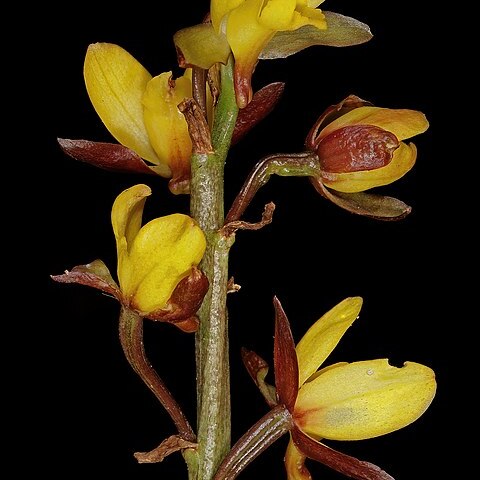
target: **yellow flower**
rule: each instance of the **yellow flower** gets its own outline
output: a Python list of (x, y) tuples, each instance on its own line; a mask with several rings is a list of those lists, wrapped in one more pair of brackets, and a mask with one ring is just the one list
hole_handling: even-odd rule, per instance
[(261, 52), (278, 31), (293, 31), (309, 24), (323, 31), (327, 26), (324, 15), (317, 7), (324, 1), (306, 0), (211, 0), (211, 17), (213, 26), (216, 31), (225, 33), (229, 44), (235, 58), (235, 84), (238, 106), (243, 109), (252, 98), (251, 77)]
[(295, 348), (298, 362), (298, 392), (292, 411), (294, 426), (285, 459), (289, 480), (306, 480), (312, 478), (304, 465), (306, 456), (314, 458), (346, 474), (351, 473), (353, 468), (377, 469), (383, 474), (376, 477), (354, 477), (359, 478), (391, 478), (377, 467), (341, 454), (320, 443), (320, 439), (343, 440), (358, 440), (371, 438), (386, 434), (407, 426), (423, 414), (434, 398), (436, 387), (434, 372), (429, 368), (417, 363), (407, 362), (400, 368), (390, 365), (386, 359), (336, 364), (319, 369), (347, 330), (358, 316), (362, 303), (362, 298), (354, 297), (343, 301), (318, 320), (307, 332)]
[(423, 113), (406, 109), (392, 109), (376, 107), (353, 95), (341, 102), (327, 109), (319, 118), (307, 137), (306, 144), (309, 149), (316, 152), (319, 158), (322, 172), (320, 182), (325, 186), (336, 191), (346, 193), (357, 193), (379, 186), (390, 184), (405, 175), (415, 164), (417, 151), (413, 143), (406, 144), (402, 141), (427, 131), (429, 124)]
[(54, 280), (63, 283), (74, 283), (89, 286), (100, 290), (115, 298), (126, 308), (148, 319), (171, 323), (186, 332), (196, 331), (198, 327), (198, 320), (195, 315), (201, 304), (209, 286), (208, 279), (197, 267), (201, 260), (206, 247), (206, 241), (203, 232), (189, 216), (178, 214), (157, 218), (142, 226), (142, 218), (145, 199), (152, 193), (148, 186), (140, 184), (123, 191), (116, 199), (112, 208), (111, 217), (117, 248), (118, 265), (117, 270), (119, 285), (113, 279), (106, 265), (99, 259), (84, 265), (77, 266), (61, 275), (51, 276)]
[(173, 177), (169, 185), (173, 193), (184, 193), (188, 192), (192, 146), (185, 118), (176, 106), (185, 99), (192, 96), (191, 71), (187, 70), (183, 76), (174, 81), (170, 71), (154, 77), (132, 56), (118, 45), (106, 43), (97, 43), (89, 46), (85, 59), (84, 72), (86, 87), (93, 106), (107, 128), (117, 141), (152, 164), (152, 171), (164, 177)]
[(144, 205), (146, 198), (152, 191), (145, 185), (136, 185), (122, 192), (115, 201), (112, 210), (112, 223), (117, 246), (118, 265), (117, 272), (124, 303), (144, 316), (153, 316), (165, 308), (175, 289), (184, 278), (188, 277), (201, 260), (206, 246), (206, 241), (203, 232), (190, 217), (182, 214), (175, 214), (154, 219), (142, 227), (141, 224)]

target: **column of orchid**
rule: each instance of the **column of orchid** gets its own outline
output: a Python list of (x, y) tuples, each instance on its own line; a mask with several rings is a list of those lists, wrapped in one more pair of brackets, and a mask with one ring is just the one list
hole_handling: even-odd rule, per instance
[[(258, 60), (283, 58), (314, 45), (346, 46), (366, 42), (372, 37), (369, 28), (358, 20), (318, 9), (321, 0), (212, 0), (204, 22), (178, 31), (173, 38), (184, 74), (175, 80), (170, 71), (154, 77), (126, 51), (115, 44), (99, 43), (89, 46), (84, 65), (85, 84), (95, 110), (118, 143), (103, 143), (84, 140), (59, 140), (62, 149), (73, 158), (110, 170), (167, 177), (171, 193), (191, 195), (191, 215), (176, 213), (141, 224), (145, 200), (152, 192), (146, 184), (135, 185), (120, 193), (113, 205), (111, 218), (117, 249), (117, 283), (102, 260), (96, 260), (54, 277), (55, 281), (88, 285), (106, 292), (120, 301), (119, 337), (127, 360), (170, 415), (177, 432), (159, 437), (159, 445), (150, 451), (134, 454), (139, 462), (160, 462), (169, 454), (180, 451), (186, 460), (189, 480), (233, 479), (270, 444), (285, 434), (291, 434), (284, 462), (289, 480), (307, 480), (311, 478), (304, 461), (309, 457), (351, 478), (376, 480), (393, 478), (377, 466), (330, 449), (323, 440), (360, 440), (390, 433), (415, 421), (427, 408), (435, 394), (436, 383), (432, 369), (409, 361), (401, 368), (391, 366), (386, 359), (321, 366), (359, 314), (362, 298), (347, 298), (315, 322), (295, 348), (289, 322), (279, 300), (275, 298), (274, 386), (265, 381), (269, 364), (253, 352), (242, 351), (244, 364), (269, 406), (267, 413), (231, 448), (227, 305), (227, 292), (235, 289), (228, 268), (229, 253), (239, 229), (258, 230), (272, 221), (274, 205), (269, 203), (258, 223), (246, 223), (241, 217), (256, 193), (273, 175), (308, 177), (316, 190), (325, 198), (352, 213), (383, 220), (398, 220), (409, 214), (411, 208), (398, 199), (370, 193), (370, 189), (395, 182), (413, 167), (417, 153), (414, 145), (403, 141), (427, 130), (429, 124), (421, 112), (380, 108), (353, 95), (325, 110), (306, 137), (304, 152), (271, 154), (257, 163), (225, 216), (223, 171), (230, 147), (273, 110), (283, 91), (283, 83), (269, 84), (254, 94), (250, 81)], [(196, 332), (197, 390), (197, 421), (194, 427), (147, 358), (143, 345), (143, 321), (170, 322), (188, 334)]]

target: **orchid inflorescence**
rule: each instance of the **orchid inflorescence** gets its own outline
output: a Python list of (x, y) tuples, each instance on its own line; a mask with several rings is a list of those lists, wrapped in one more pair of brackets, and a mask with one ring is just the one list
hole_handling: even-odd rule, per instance
[[(191, 195), (191, 214), (173, 213), (142, 224), (144, 205), (152, 190), (146, 184), (135, 185), (120, 193), (113, 204), (111, 218), (117, 251), (117, 282), (101, 259), (52, 277), (61, 283), (75, 283), (94, 287), (114, 297), (121, 304), (120, 339), (127, 360), (171, 416), (178, 431), (151, 451), (134, 454), (140, 463), (157, 463), (176, 450), (183, 453), (191, 480), (232, 479), (280, 436), (291, 435), (284, 461), (289, 480), (311, 480), (305, 461), (309, 457), (351, 478), (377, 480), (393, 478), (377, 466), (336, 451), (324, 444), (330, 440), (361, 440), (384, 435), (409, 425), (423, 414), (434, 398), (436, 387), (434, 371), (423, 365), (408, 361), (398, 369), (385, 359), (323, 364), (361, 311), (361, 297), (346, 298), (315, 322), (296, 346), (289, 322), (279, 300), (275, 297), (274, 386), (266, 382), (268, 363), (252, 351), (242, 350), (244, 365), (268, 404), (269, 410), (232, 448), (230, 444), (230, 410), (226, 294), (239, 288), (228, 275), (228, 256), (238, 230), (256, 230), (272, 222), (274, 204), (267, 205), (262, 219), (255, 224), (241, 220), (246, 208), (271, 175), (308, 177), (318, 194), (351, 213), (382, 220), (402, 220), (412, 209), (399, 199), (369, 192), (373, 188), (391, 184), (406, 174), (414, 165), (418, 154), (415, 145), (405, 141), (427, 130), (428, 122), (423, 114), (414, 110), (381, 108), (353, 95), (325, 109), (307, 134), (303, 152), (271, 154), (257, 162), (224, 218), (223, 211), (223, 169), (229, 149), (274, 109), (283, 92), (283, 83), (272, 83), (253, 93), (251, 79), (258, 60), (284, 58), (313, 45), (346, 46), (367, 42), (372, 36), (368, 27), (355, 19), (319, 9), (320, 0), (211, 0), (209, 12), (200, 24), (181, 29), (173, 36), (183, 74), (175, 79), (170, 71), (153, 76), (128, 52), (114, 43), (92, 43), (85, 54), (84, 75), (88, 95), (101, 120), (118, 143), (59, 139), (60, 147), (73, 158), (112, 171), (168, 177), (171, 193)], [(196, 332), (198, 426), (194, 429), (146, 356), (143, 346), (143, 321), (167, 322), (187, 333)]]

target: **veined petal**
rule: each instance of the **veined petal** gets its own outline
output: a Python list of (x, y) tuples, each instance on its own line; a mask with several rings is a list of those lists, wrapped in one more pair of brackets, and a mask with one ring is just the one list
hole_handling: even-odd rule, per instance
[(85, 59), (84, 70), (84, 77), (89, 97), (97, 113), (107, 128), (117, 141), (134, 151), (143, 158), (155, 164), (159, 162), (156, 154), (151, 146), (144, 123), (143, 114), (142, 98), (147, 84), (151, 78), (149, 72), (132, 56), (118, 45), (106, 43), (97, 43), (89, 46)]
[(124, 284), (128, 283), (128, 279), (131, 274), (128, 259), (128, 252), (133, 242), (141, 227), (143, 211), (146, 198), (151, 194), (151, 189), (146, 185), (140, 184), (129, 188), (121, 193), (116, 199), (113, 205), (111, 215), (111, 219), (117, 247), (117, 274), (121, 289), (123, 290)]
[(378, 169), (346, 173), (322, 173), (322, 182), (328, 187), (339, 192), (350, 193), (361, 192), (376, 187), (392, 183), (403, 176), (414, 166), (417, 155), (417, 151), (414, 143), (406, 144), (401, 142), (389, 164)]
[(358, 125), (374, 125), (394, 134), (400, 140), (404, 140), (425, 132), (428, 128), (429, 124), (424, 114), (418, 111), (405, 109), (392, 109), (369, 106), (365, 106), (354, 109), (335, 120), (324, 128), (320, 133), (319, 138), (323, 138), (334, 131), (345, 126)]
[(386, 359), (380, 359), (353, 363), (326, 371), (315, 379), (303, 385), (299, 392), (295, 409), (295, 421), (304, 432), (315, 437), (339, 440), (357, 440), (371, 438), (386, 434), (404, 427), (416, 420), (425, 412), (435, 395), (436, 385), (434, 372), (428, 367), (412, 362), (406, 362), (402, 368), (391, 366)]
[(285, 466), (288, 480), (312, 480), (311, 474), (308, 470), (305, 465), (305, 461), (307, 457), (300, 452), (295, 445), (291, 437), (290, 439), (285, 456)]
[(311, 375), (315, 373), (334, 349), (346, 331), (353, 323), (358, 316), (363, 302), (362, 297), (352, 297), (344, 300), (334, 307), (313, 324), (297, 345), (296, 349), (299, 367), (299, 386), (303, 385)]
[(191, 273), (191, 268), (199, 264), (205, 250), (206, 242), (204, 234), (191, 217), (181, 214), (174, 214), (153, 220), (142, 227), (135, 238), (133, 244), (129, 250), (129, 266), (131, 272), (128, 278), (128, 284), (121, 287), (124, 295), (130, 298), (134, 307), (142, 312), (153, 312), (164, 307), (179, 282)]
[(221, 23), (225, 15), (226, 15), (232, 10), (242, 4), (246, 0), (211, 0), (210, 9), (210, 15), (212, 23), (216, 31), (219, 32), (221, 29)]
[(144, 120), (150, 141), (161, 164), (166, 166), (167, 171), (172, 171), (174, 177), (178, 177), (190, 171), (190, 158), (192, 150), (192, 145), (185, 118), (177, 107), (184, 99), (192, 96), (191, 69), (188, 69), (182, 77), (173, 81), (171, 72), (167, 72), (155, 77), (148, 82), (142, 101), (144, 106)]
[(259, 58), (266, 59), (285, 58), (311, 46), (322, 45), (340, 47), (360, 44), (369, 41), (372, 37), (369, 26), (355, 19), (331, 12), (323, 11), (327, 25), (327, 29), (320, 29), (311, 25), (306, 25), (296, 30), (281, 31), (276, 33), (262, 51)]

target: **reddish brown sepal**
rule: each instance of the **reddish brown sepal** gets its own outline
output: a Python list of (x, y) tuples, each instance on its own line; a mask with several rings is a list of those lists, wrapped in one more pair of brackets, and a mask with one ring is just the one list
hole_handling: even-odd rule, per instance
[(198, 326), (198, 321), (195, 316), (209, 287), (209, 283), (207, 278), (198, 268), (193, 268), (191, 274), (180, 281), (173, 293), (169, 301), (164, 309), (146, 315), (146, 318), (153, 320), (172, 323), (187, 332), (193, 332), (197, 330)]
[(336, 119), (354, 109), (365, 106), (372, 106), (371, 102), (366, 101), (354, 95), (349, 95), (346, 99), (335, 105), (329, 107), (321, 114), (308, 134), (306, 138), (305, 145), (308, 150), (315, 151), (318, 146), (318, 136), (322, 129)]
[(317, 461), (350, 478), (358, 480), (395, 480), (390, 475), (377, 466), (369, 462), (363, 461), (332, 449), (316, 441), (301, 431), (298, 427), (294, 426), (291, 432), (293, 441), (298, 449), (309, 458)]
[(269, 365), (264, 359), (254, 352), (242, 347), (241, 352), (242, 360), (250, 376), (264, 397), (268, 405), (272, 408), (278, 405), (275, 387), (265, 382), (265, 378), (269, 370)]
[(396, 221), (404, 218), (411, 212), (412, 208), (400, 200), (392, 197), (362, 192), (354, 193), (347, 193), (332, 191), (325, 187), (318, 178), (312, 177), (309, 179), (319, 194), (338, 206), (354, 214), (360, 215), (379, 220), (388, 221)]
[(289, 411), (293, 412), (298, 392), (299, 375), (298, 370), (298, 362), (293, 338), (288, 319), (278, 299), (274, 296), (275, 318), (274, 359), (275, 381), (278, 395), (280, 402), (284, 404)]
[(324, 137), (318, 144), (317, 153), (320, 160), (322, 171), (334, 173), (345, 173), (377, 169), (388, 165), (392, 159), (394, 151), (399, 147), (399, 141), (395, 135), (379, 127), (368, 125), (354, 125), (341, 128)]
[(175, 326), (181, 330), (186, 333), (194, 333), (198, 331), (199, 325), (199, 320), (197, 316), (192, 316), (190, 318), (173, 323)]
[(241, 354), (242, 360), (250, 376), (255, 383), (257, 383), (257, 375), (260, 370), (264, 370), (269, 368), (268, 363), (261, 357), (253, 351), (247, 349), (243, 347), (241, 349)]
[(155, 172), (145, 163), (141, 157), (131, 150), (123, 145), (100, 142), (96, 142), (85, 140), (57, 139), (57, 140), (62, 150), (71, 157), (79, 161), (84, 162), (103, 169), (116, 172), (129, 173), (155, 174)]
[(88, 264), (77, 266), (61, 275), (52, 275), (51, 277), (54, 281), (62, 283), (73, 283), (88, 286), (102, 291), (111, 295), (120, 300), (121, 298), (121, 294), (117, 285), (113, 279), (104, 263), (100, 260), (96, 260)]
[(233, 134), (231, 143), (234, 144), (241, 140), (248, 132), (267, 116), (271, 113), (279, 101), (284, 91), (285, 83), (281, 82), (276, 82), (265, 86), (256, 92), (253, 97), (251, 102), (244, 108), (239, 111)]

